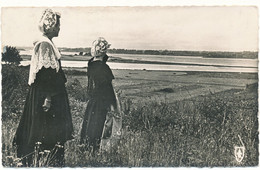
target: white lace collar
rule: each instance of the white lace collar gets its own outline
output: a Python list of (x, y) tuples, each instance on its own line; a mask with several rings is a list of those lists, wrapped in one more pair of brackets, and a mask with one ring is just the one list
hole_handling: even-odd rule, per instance
[(28, 84), (30, 85), (35, 82), (36, 75), (38, 72), (42, 67), (56, 69), (57, 73), (59, 71), (60, 67), (60, 65), (58, 61), (61, 57), (61, 55), (59, 51), (53, 43), (53, 42), (46, 37), (44, 36), (41, 37), (41, 38), (34, 43), (34, 47), (33, 52), (31, 59), (30, 69), (29, 78)]

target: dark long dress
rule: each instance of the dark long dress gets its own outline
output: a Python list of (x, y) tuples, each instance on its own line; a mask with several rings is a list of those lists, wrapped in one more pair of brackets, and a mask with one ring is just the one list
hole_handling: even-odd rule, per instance
[(107, 114), (110, 110), (112, 104), (116, 108), (116, 100), (112, 84), (114, 77), (111, 70), (107, 64), (103, 61), (96, 61), (90, 60), (88, 64), (88, 73), (87, 71), (88, 79), (88, 84), (87, 91), (90, 98), (86, 109), (81, 132), (81, 142), (86, 142), (91, 148), (92, 146), (94, 151), (99, 148), (100, 143), (104, 125), (106, 118)]
[[(43, 68), (36, 74), (36, 78), (33, 84), (31, 84), (26, 100), (23, 113), (17, 130), (14, 138), (14, 142), (17, 146), (17, 153), (18, 157), (23, 157), (32, 152), (33, 152), (34, 148), (36, 142), (42, 142), (42, 149), (51, 150), (59, 141), (62, 146), (67, 140), (72, 139), (72, 131), (73, 133), (72, 121), (67, 93), (65, 87), (66, 79), (59, 60), (60, 68), (57, 73), (55, 69), (49, 68)], [(51, 106), (49, 112), (44, 112), (42, 106), (47, 95), (51, 95)], [(64, 163), (64, 150), (61, 150), (57, 157), (58, 161), (56, 165), (55, 164), (52, 166), (62, 166)], [(28, 165), (32, 163), (31, 157), (27, 157)], [(24, 163), (26, 161), (24, 158)]]

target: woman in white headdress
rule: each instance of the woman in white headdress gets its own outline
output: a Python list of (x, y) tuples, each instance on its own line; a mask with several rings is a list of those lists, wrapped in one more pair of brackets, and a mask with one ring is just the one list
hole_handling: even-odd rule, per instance
[(91, 54), (93, 57), (88, 63), (88, 69), (87, 73), (88, 77), (88, 83), (87, 92), (89, 96), (89, 99), (84, 118), (81, 131), (81, 142), (86, 143), (94, 152), (101, 148), (103, 150), (109, 150), (121, 135), (121, 128), (122, 124), (120, 107), (114, 90), (112, 84), (112, 80), (114, 79), (114, 75), (109, 67), (106, 63), (108, 57), (106, 53), (110, 45), (104, 38), (100, 37), (92, 43)]
[(64, 166), (64, 148), (63, 146), (66, 141), (72, 139), (72, 133), (73, 131), (71, 114), (69, 105), (68, 96), (65, 88), (66, 78), (61, 66), (61, 54), (52, 42), (52, 38), (57, 37), (60, 30), (60, 15), (54, 12), (50, 9), (46, 9), (40, 21), (39, 28), (43, 35), (39, 40), (34, 43), (33, 55), (32, 55), (30, 68), (29, 79), (28, 83), (30, 87), (26, 100), (23, 113), (17, 130), (14, 139), (14, 143), (17, 147), (17, 156), (23, 159), (23, 166), (32, 166), (32, 157), (36, 142), (40, 150), (49, 150), (56, 149), (54, 157), (50, 166)]

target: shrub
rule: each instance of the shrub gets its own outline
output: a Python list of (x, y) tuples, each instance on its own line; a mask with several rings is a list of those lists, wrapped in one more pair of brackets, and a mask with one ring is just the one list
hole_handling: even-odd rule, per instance
[(2, 61), (6, 63), (7, 64), (14, 64), (19, 65), (20, 63), (21, 60), (22, 62), (22, 59), (20, 55), (18, 50), (14, 47), (10, 46), (5, 46), (3, 50), (2, 57)]
[(2, 65), (2, 105), (3, 109), (7, 109), (8, 111), (7, 112), (3, 112), (2, 117), (4, 119), (10, 115), (8, 114), (15, 113), (21, 113), (27, 93), (29, 88), (28, 84), (29, 66), (23, 67), (18, 66), (14, 65)]

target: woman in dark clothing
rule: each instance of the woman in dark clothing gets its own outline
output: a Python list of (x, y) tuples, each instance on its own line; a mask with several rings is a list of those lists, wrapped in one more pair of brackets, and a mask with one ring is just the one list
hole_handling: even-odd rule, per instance
[(117, 121), (118, 122), (113, 121), (115, 125), (120, 124), (116, 127), (112, 125), (111, 121), (116, 112), (118, 116), (120, 116), (119, 107), (115, 93), (112, 84), (112, 80), (114, 79), (114, 75), (109, 67), (106, 63), (107, 57), (106, 52), (110, 45), (104, 38), (99, 38), (98, 40), (94, 41), (92, 46), (91, 53), (93, 57), (88, 63), (88, 73), (87, 71), (88, 79), (88, 83), (87, 92), (89, 96), (88, 104), (86, 109), (81, 132), (81, 142), (85, 142), (95, 151), (100, 148), (100, 143), (105, 139), (115, 137), (115, 132), (120, 133), (121, 127), (121, 120)]
[(47, 8), (44, 12), (40, 22), (39, 28), (43, 32), (43, 36), (39, 40), (34, 43), (34, 48), (30, 68), (29, 82), (28, 83), (30, 87), (26, 100), (23, 113), (17, 130), (14, 139), (14, 144), (17, 145), (17, 156), (23, 159), (23, 166), (37, 166), (32, 158), (36, 143), (40, 144), (40, 150), (48, 150), (57, 149), (57, 153), (54, 155), (54, 159), (50, 164), (45, 166), (64, 166), (64, 148), (63, 146), (66, 141), (72, 139), (72, 131), (73, 133), (72, 121), (67, 93), (65, 88), (66, 78), (61, 67), (60, 54), (58, 50), (52, 42), (52, 37), (57, 37), (60, 29), (60, 15)]

